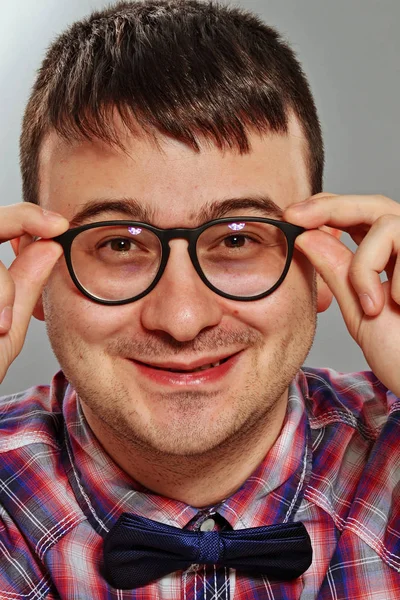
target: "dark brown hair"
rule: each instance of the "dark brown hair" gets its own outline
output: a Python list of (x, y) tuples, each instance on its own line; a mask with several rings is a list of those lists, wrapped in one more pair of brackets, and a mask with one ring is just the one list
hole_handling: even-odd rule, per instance
[(156, 131), (169, 135), (199, 150), (199, 139), (208, 139), (221, 148), (235, 148), (244, 153), (249, 150), (248, 131), (254, 129), (260, 132), (287, 132), (290, 112), (298, 117), (309, 148), (305, 153), (312, 193), (318, 193), (322, 187), (323, 161), (323, 146), (320, 126), (313, 98), (304, 74), (293, 52), (274, 29), (266, 25), (256, 16), (240, 9), (198, 0), (145, 0), (136, 2), (120, 2), (73, 25), (50, 46), (39, 72), (26, 109), (20, 142), (24, 200), (38, 204), (38, 171), (40, 147), (46, 133), (53, 129), (67, 140), (100, 138), (108, 143), (120, 145), (111, 114), (116, 109), (134, 135), (139, 126), (149, 133)]

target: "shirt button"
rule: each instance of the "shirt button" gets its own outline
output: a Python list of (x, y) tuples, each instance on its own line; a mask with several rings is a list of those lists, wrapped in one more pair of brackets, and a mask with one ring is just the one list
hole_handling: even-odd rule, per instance
[(208, 518), (201, 524), (200, 529), (200, 531), (204, 532), (208, 532), (213, 530), (215, 526), (215, 522), (214, 519), (210, 518)]

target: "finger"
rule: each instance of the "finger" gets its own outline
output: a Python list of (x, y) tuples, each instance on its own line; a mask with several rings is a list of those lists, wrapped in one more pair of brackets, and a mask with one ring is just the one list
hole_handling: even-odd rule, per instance
[(12, 321), (12, 308), (14, 303), (15, 293), (15, 286), (13, 280), (4, 264), (0, 262), (0, 291), (1, 289), (0, 298), (0, 336), (6, 334), (10, 329)]
[(14, 205), (6, 206), (0, 208), (0, 242), (2, 242), (19, 237), (26, 233), (43, 238), (50, 238), (60, 234), (67, 230), (69, 225), (67, 219), (59, 214), (44, 210), (40, 207), (31, 203), (21, 203)]
[(393, 271), (391, 282), (391, 296), (396, 304), (400, 305), (400, 255), (398, 255), (396, 261)]
[(15, 284), (15, 297), (14, 301), (12, 325), (10, 331), (15, 336), (16, 354), (18, 354), (23, 344), (28, 326), (35, 306), (51, 273), (53, 268), (63, 252), (62, 247), (57, 243), (43, 240), (35, 242), (26, 248), (14, 261), (9, 270), (9, 272)]
[(351, 334), (355, 339), (363, 314), (359, 299), (349, 280), (349, 271), (354, 255), (343, 243), (328, 233), (318, 230), (302, 233), (296, 240), (296, 246), (309, 260), (331, 290), (337, 300), (344, 319)]
[(370, 225), (384, 214), (400, 215), (400, 206), (397, 202), (383, 196), (373, 195), (345, 195), (335, 196), (331, 194), (314, 196), (305, 202), (289, 206), (284, 213), (284, 220), (310, 229), (319, 227), (323, 225), (328, 225), (345, 231), (349, 228), (362, 224)]
[(400, 216), (385, 215), (379, 218), (372, 226), (369, 232), (359, 246), (354, 256), (349, 272), (350, 280), (361, 301), (365, 313), (370, 316), (374, 316), (380, 313), (384, 305), (385, 300), (382, 285), (379, 274), (383, 272), (394, 254), (398, 255), (400, 247), (399, 239), (400, 225)]

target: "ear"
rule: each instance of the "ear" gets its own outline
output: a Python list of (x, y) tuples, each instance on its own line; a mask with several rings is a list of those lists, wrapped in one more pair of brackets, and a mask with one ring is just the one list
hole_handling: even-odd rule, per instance
[[(11, 240), (10, 241), (11, 245), (13, 249), (15, 256), (18, 256), (23, 250), (27, 246), (32, 242), (32, 236), (26, 234), (22, 236)], [(41, 295), (32, 313), (35, 318), (39, 320), (43, 321), (45, 320), (44, 315), (42, 299)]]
[[(333, 299), (333, 294), (330, 289), (322, 278), (319, 274), (316, 275), (317, 289), (317, 311), (320, 313), (326, 311), (329, 307)], [(320, 229), (339, 239), (341, 235), (342, 231), (326, 226), (320, 227)]]

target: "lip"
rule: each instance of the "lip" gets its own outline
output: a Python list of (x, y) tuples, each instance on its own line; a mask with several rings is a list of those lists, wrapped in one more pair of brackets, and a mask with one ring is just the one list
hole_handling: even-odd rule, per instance
[[(213, 359), (201, 359), (189, 364), (176, 363), (172, 362), (151, 365), (129, 359), (141, 375), (156, 384), (170, 386), (195, 386), (204, 385), (208, 383), (216, 383), (224, 378), (231, 371), (238, 361), (241, 351), (234, 354)], [(213, 363), (224, 359), (228, 359), (218, 366), (204, 370), (195, 372), (174, 372), (163, 369), (172, 369), (189, 370), (194, 369), (208, 363)]]
[(226, 353), (226, 354), (217, 356), (217, 355), (200, 358), (194, 361), (190, 362), (186, 361), (182, 362), (171, 361), (159, 363), (153, 362), (153, 363), (134, 361), (146, 365), (153, 368), (162, 369), (166, 370), (169, 369), (181, 371), (191, 371), (197, 368), (207, 364), (211, 364), (229, 359), (239, 352)]

